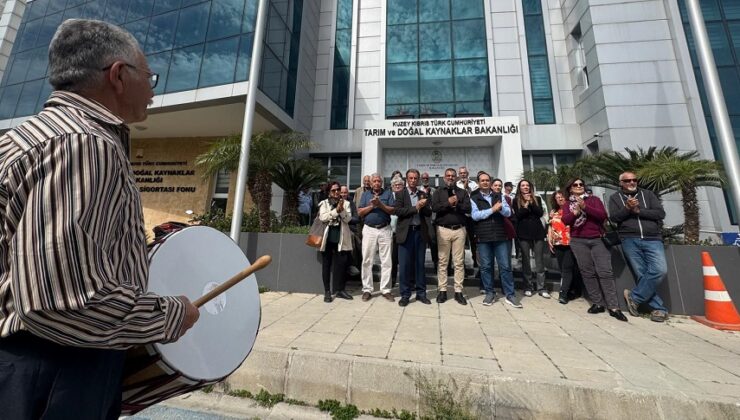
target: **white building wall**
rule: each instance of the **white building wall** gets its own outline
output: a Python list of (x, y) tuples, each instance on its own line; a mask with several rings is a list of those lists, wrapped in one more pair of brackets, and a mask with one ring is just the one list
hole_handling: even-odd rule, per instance
[(0, 0), (0, 9), (2, 13), (0, 16), (0, 79), (2, 79), (7, 66), (9, 57), (17, 34), (26, 5), (26, 0)]

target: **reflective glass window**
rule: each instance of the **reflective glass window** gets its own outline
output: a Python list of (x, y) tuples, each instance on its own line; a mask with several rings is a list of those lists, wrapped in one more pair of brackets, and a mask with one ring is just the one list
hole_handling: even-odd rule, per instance
[(63, 21), (69, 19), (80, 18), (84, 18), (86, 17), (84, 13), (85, 8), (84, 4), (71, 8), (67, 8), (64, 13), (62, 19)]
[(489, 102), (459, 102), (455, 104), (455, 116), (459, 117), (466, 116), (490, 116), (491, 112)]
[(46, 14), (52, 14), (61, 11), (63, 11), (66, 5), (67, 1), (68, 0), (50, 0), (49, 3)]
[(450, 31), (450, 22), (441, 22), (437, 23), (433, 23), (419, 24), (419, 44), (424, 47), (419, 49), (419, 61), (448, 60), (451, 58), (451, 53), (452, 49)]
[(35, 110), (32, 114), (38, 113), (42, 110), (45, 103), (49, 97), (53, 89), (48, 80), (48, 78), (43, 80), (40, 94), (37, 103)]
[(349, 79), (350, 75), (352, 19), (353, 0), (338, 0), (337, 7), (334, 56), (332, 80), (332, 94), (330, 120), (330, 129), (346, 129), (348, 126), (348, 116), (350, 85)]
[(419, 11), (418, 22), (433, 22), (450, 21), (450, 0), (419, 0)]
[(26, 75), (30, 66), (30, 64), (33, 58), (34, 52), (33, 50), (29, 50), (17, 54), (14, 61), (13, 66), (10, 70), (10, 73), (8, 77), (7, 84), (9, 85), (22, 82), (26, 79)]
[(208, 39), (211, 40), (230, 36), (238, 34), (240, 31), (245, 0), (213, 0), (210, 17), (210, 21), (208, 29)]
[(84, 6), (84, 11), (82, 15), (89, 19), (93, 19), (100, 20), (104, 18), (105, 14), (105, 1), (91, 1)]
[(478, 0), (451, 0), (452, 18), (454, 20), (477, 18), (483, 16), (483, 3)]
[(473, 60), (457, 61), (455, 64), (455, 83), (456, 99), (460, 101), (483, 101), (489, 97), (489, 89), (487, 60)]
[(334, 53), (335, 66), (349, 66), (350, 62), (350, 52), (351, 30), (346, 29), (344, 30), (337, 30), (335, 40), (335, 55)]
[(387, 30), (387, 63), (397, 63), (417, 61), (417, 39), (418, 31), (416, 23), (411, 25), (405, 25), (389, 26)]
[(726, 19), (740, 19), (740, 2), (733, 0), (722, 0), (722, 10)]
[(236, 77), (236, 81), (245, 81), (248, 79), (252, 53), (253, 43), (253, 35), (248, 35), (240, 36), (240, 43), (237, 61)]
[(161, 15), (156, 16), (151, 19), (150, 27), (148, 32), (147, 41), (145, 52), (148, 53), (158, 52), (164, 50), (172, 48), (175, 32), (175, 26), (177, 22), (178, 12), (174, 11)]
[(172, 57), (169, 70), (165, 92), (174, 92), (195, 89), (198, 84), (198, 80), (203, 52), (203, 44), (192, 46), (172, 51)]
[(203, 87), (231, 83), (234, 81), (234, 76), (236, 64), (239, 39), (238, 36), (226, 39), (210, 42), (206, 44), (203, 63), (201, 70), (199, 86)]
[(455, 58), (478, 58), (487, 57), (485, 24), (483, 19), (476, 19), (457, 22), (453, 23), (453, 32), (454, 54)]
[(274, 54), (268, 50), (265, 50), (260, 81), (261, 83), (261, 90), (270, 98), (278, 104), (280, 100), (280, 88), (284, 70), (280, 62)]
[(41, 79), (24, 83), (17, 105), (14, 115), (19, 116), (25, 116), (34, 114), (38, 100), (39, 95), (44, 79)]
[(387, 0), (386, 6), (387, 8), (387, 25), (393, 25), (407, 23), (412, 23), (417, 21), (417, 0)]
[(718, 73), (724, 97), (730, 99), (726, 101), (726, 104), (728, 109), (728, 113), (732, 115), (740, 115), (740, 100), (735, 99), (740, 97), (740, 79), (738, 76), (738, 69), (734, 66), (727, 66), (725, 67), (718, 67)]
[(418, 103), (418, 63), (411, 63), (409, 64), (388, 64), (386, 67), (386, 103), (390, 104), (413, 103)]
[(542, 11), (540, 0), (522, 0), (522, 8), (525, 15), (524, 19), (531, 92), (533, 103), (533, 113), (535, 124), (554, 124), (555, 120), (547, 49)]
[(254, 32), (255, 25), (256, 19), (258, 2), (249, 0), (245, 4), (245, 10), (242, 23), (242, 33), (247, 33)]
[(43, 21), (42, 19), (38, 19), (25, 24), (22, 34), (18, 43), (18, 51), (23, 51), (33, 47), (35, 45), (38, 34)]
[(124, 22), (129, 2), (129, 0), (116, 0), (107, 2), (106, 7), (105, 16), (105, 20), (109, 22), (119, 24)]
[(210, 8), (210, 2), (197, 5), (182, 9), (180, 13), (175, 40), (175, 47), (185, 46), (203, 42), (205, 38), (208, 21), (208, 16)]
[(49, 0), (36, 0), (30, 3), (29, 2), (28, 19), (29, 21), (45, 16), (49, 2)]
[(535, 153), (532, 157), (533, 165), (535, 169), (540, 168), (546, 168), (552, 170), (554, 169), (553, 158), (552, 154), (544, 154), (540, 155)]
[(5, 87), (3, 93), (1, 98), (0, 96), (0, 119), (5, 119), (12, 118), (14, 115), (15, 108), (22, 90), (23, 84), (18, 84), (14, 85)]
[(722, 22), (710, 23), (706, 24), (707, 33), (712, 50), (715, 57), (715, 62), (717, 66), (726, 65), (732, 65), (734, 61), (732, 55), (728, 38), (728, 34)]
[(148, 63), (152, 72), (159, 74), (159, 80), (157, 85), (154, 90), (154, 94), (162, 94), (167, 84), (171, 55), (171, 51), (170, 50), (159, 53), (146, 56)]
[(62, 13), (57, 13), (52, 15), (51, 15), (44, 18), (40, 27), (39, 28), (39, 32), (34, 46), (48, 46), (58, 26), (61, 24), (63, 15)]
[(140, 19), (151, 15), (152, 8), (154, 3), (150, 0), (131, 0), (129, 4), (127, 15), (125, 20), (128, 22)]
[(40, 47), (30, 51), (30, 62), (28, 70), (24, 80), (31, 80), (35, 79), (42, 78), (46, 75), (48, 64), (48, 48), (44, 47)]
[(147, 33), (149, 25), (149, 19), (142, 19), (137, 21), (126, 23), (128, 24), (123, 25), (125, 29), (129, 31), (137, 40), (139, 42), (140, 46), (144, 46), (146, 43)]
[(179, 8), (181, 4), (181, 0), (155, 0), (153, 10), (153, 15), (157, 15), (166, 12)]
[(420, 63), (419, 66), (420, 91), (419, 102), (449, 102), (454, 100), (452, 70), (452, 61), (444, 62)]

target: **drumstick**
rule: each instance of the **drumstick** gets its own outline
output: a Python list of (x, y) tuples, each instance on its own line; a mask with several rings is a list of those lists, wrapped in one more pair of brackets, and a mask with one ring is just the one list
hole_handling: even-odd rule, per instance
[(194, 306), (199, 307), (199, 308), (206, 303), (227, 290), (241, 281), (256, 271), (262, 269), (271, 263), (271, 256), (265, 255), (256, 260), (252, 265), (246, 268), (229, 279), (193, 302)]

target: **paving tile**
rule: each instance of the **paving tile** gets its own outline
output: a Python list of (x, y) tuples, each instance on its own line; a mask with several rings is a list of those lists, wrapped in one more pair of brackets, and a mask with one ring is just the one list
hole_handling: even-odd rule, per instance
[(388, 354), (388, 359), (430, 364), (440, 364), (441, 358), (440, 344), (426, 343), (415, 341), (395, 340), (393, 341)]
[(442, 355), (442, 364), (445, 366), (479, 369), (486, 372), (496, 373), (502, 371), (496, 359), (464, 356), (448, 354)]
[(391, 345), (361, 344), (348, 343), (344, 342), (336, 351), (336, 353), (349, 354), (347, 355), (364, 356), (378, 358), (386, 358)]
[(474, 357), (481, 357), (494, 358), (493, 354), (487, 342), (482, 341), (472, 344), (464, 344), (443, 342), (442, 347), (442, 351), (445, 355), (449, 354)]
[(541, 377), (551, 377), (561, 378), (561, 374), (552, 362), (543, 355), (528, 354), (522, 355), (517, 353), (501, 352), (496, 352), (496, 357), (504, 372), (519, 373)]
[(302, 350), (307, 350), (334, 353), (337, 349), (345, 339), (345, 335), (339, 335), (326, 333), (312, 332), (309, 331), (304, 333), (289, 344), (291, 348)]
[(495, 353), (501, 352), (528, 354), (535, 354), (542, 355), (542, 352), (533, 341), (528, 338), (495, 337), (490, 339)]

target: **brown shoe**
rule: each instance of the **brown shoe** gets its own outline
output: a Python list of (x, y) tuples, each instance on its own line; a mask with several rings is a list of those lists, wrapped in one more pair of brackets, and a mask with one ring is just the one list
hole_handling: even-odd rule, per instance
[(394, 302), (395, 300), (392, 294), (390, 293), (385, 293), (381, 295), (387, 300), (391, 302)]
[(369, 301), (371, 298), (371, 294), (368, 292), (364, 292), (362, 295), (362, 301)]

